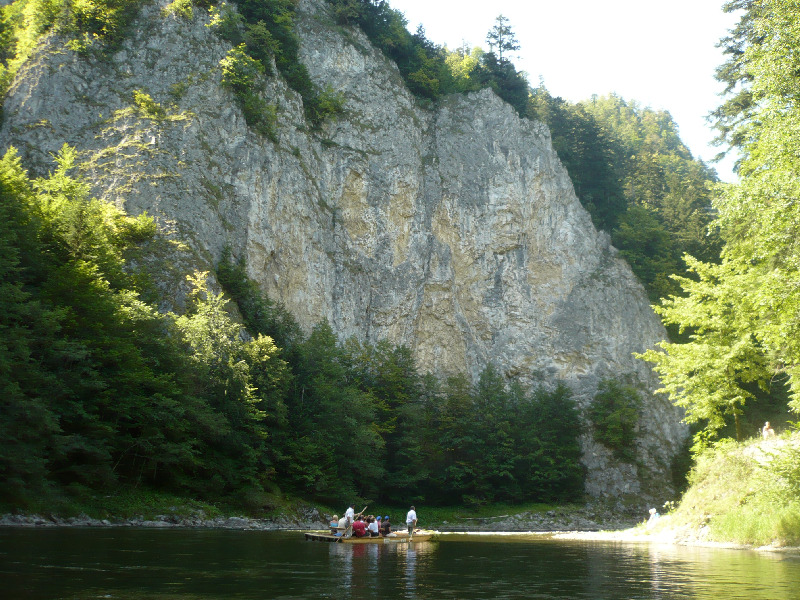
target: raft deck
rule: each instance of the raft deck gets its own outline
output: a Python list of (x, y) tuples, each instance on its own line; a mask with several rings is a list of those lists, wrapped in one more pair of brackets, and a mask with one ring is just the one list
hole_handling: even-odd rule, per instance
[(374, 537), (369, 536), (361, 537), (345, 537), (333, 535), (329, 533), (313, 532), (305, 532), (305, 540), (335, 543), (358, 544), (386, 544), (430, 541), (434, 536), (433, 532), (421, 531), (410, 537), (407, 532), (399, 532), (395, 535), (386, 537), (382, 536)]

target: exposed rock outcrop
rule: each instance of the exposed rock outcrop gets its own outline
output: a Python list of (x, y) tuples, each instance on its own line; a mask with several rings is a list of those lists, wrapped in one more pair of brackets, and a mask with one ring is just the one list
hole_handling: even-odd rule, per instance
[[(0, 136), (3, 147), (15, 145), (34, 174), (51, 169), (51, 156), (66, 142), (79, 150), (85, 174), (97, 194), (135, 214), (146, 211), (192, 249), (190, 254), (175, 253), (178, 274), (190, 266), (212, 268), (225, 245), (247, 260), (250, 275), (270, 297), (281, 300), (306, 328), (326, 317), (341, 338), (384, 339), (411, 347), (421, 369), (439, 373), (465, 372), (475, 377), (490, 360), (506, 373), (527, 382), (565, 380), (575, 391), (578, 402), (585, 406), (602, 377), (629, 375), (650, 392), (656, 383), (648, 366), (632, 357), (665, 337), (664, 330), (649, 306), (644, 290), (604, 234), (595, 230), (551, 144), (549, 131), (541, 124), (522, 119), (489, 90), (447, 98), (424, 108), (405, 88), (398, 71), (358, 30), (335, 26), (323, 0), (301, 0), (298, 17), (302, 59), (316, 84), (331, 86), (345, 95), (345, 113), (312, 133), (304, 119), (301, 99), (277, 75), (263, 79), (261, 94), (277, 110), (277, 144), (249, 129), (230, 92), (221, 87), (220, 61), (231, 47), (214, 33), (199, 9), (192, 21), (160, 13), (160, 5), (146, 8), (122, 49), (109, 58), (81, 57), (63, 48), (63, 41), (51, 36), (19, 74), (5, 102), (5, 119)], [(640, 464), (621, 464), (588, 436), (583, 440), (590, 495), (655, 493), (668, 480), (669, 462), (686, 435), (678, 412), (664, 398), (648, 395), (640, 426)], [(149, 116), (132, 100), (137, 90), (148, 94), (166, 110), (162, 116)], [(165, 297), (179, 306), (183, 278), (163, 275)]]

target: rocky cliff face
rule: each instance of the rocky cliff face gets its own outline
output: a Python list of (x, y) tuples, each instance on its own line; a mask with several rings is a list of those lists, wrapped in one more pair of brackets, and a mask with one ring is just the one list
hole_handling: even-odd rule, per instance
[[(196, 9), (193, 21), (162, 15), (159, 5), (144, 10), (131, 39), (111, 58), (80, 57), (63, 48), (63, 40), (51, 37), (20, 73), (5, 103), (5, 119), (0, 136), (3, 146), (16, 145), (30, 170), (41, 173), (51, 168), (53, 154), (66, 142), (80, 150), (84, 172), (98, 195), (136, 214), (146, 210), (173, 236), (186, 242), (193, 252), (174, 259), (210, 269), (226, 244), (247, 260), (249, 273), (270, 297), (283, 301), (305, 327), (327, 318), (341, 338), (385, 339), (412, 347), (421, 369), (438, 373), (464, 372), (475, 376), (490, 360), (507, 374), (524, 380), (567, 381), (585, 406), (602, 377), (631, 375), (648, 391), (656, 385), (648, 366), (632, 357), (665, 336), (638, 282), (605, 236), (594, 229), (556, 155), (546, 126), (521, 119), (490, 91), (450, 97), (433, 107), (424, 107), (406, 91), (397, 69), (358, 31), (334, 25), (323, 0), (301, 0), (298, 21), (302, 57), (314, 81), (345, 93), (345, 113), (318, 132), (308, 132), (300, 99), (278, 76), (264, 79), (261, 93), (278, 110), (277, 144), (250, 130), (230, 93), (222, 88), (219, 63), (230, 47), (206, 26), (209, 18)], [(640, 426), (641, 465), (621, 465), (587, 436), (584, 442), (589, 494), (654, 493), (667, 480), (669, 460), (686, 435), (678, 412), (663, 398), (649, 396)], [(133, 91), (146, 92), (167, 111), (161, 117), (148, 117), (134, 106)], [(177, 276), (170, 292), (175, 303), (181, 284)]]

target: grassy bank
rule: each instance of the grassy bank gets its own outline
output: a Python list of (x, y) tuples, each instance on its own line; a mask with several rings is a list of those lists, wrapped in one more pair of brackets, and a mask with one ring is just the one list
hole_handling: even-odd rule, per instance
[[(69, 496), (57, 495), (41, 498), (25, 507), (23, 514), (33, 514), (52, 515), (64, 518), (85, 515), (93, 519), (129, 519), (137, 516), (149, 519), (166, 514), (182, 516), (190, 516), (201, 514), (208, 518), (212, 518), (224, 515), (230, 512), (230, 507), (221, 506), (172, 494), (147, 490), (123, 489), (115, 493), (97, 496), (86, 493)], [(16, 513), (21, 512), (13, 506), (0, 505), (0, 513)]]
[(654, 528), (655, 532), (665, 528), (677, 530), (679, 538), (760, 546), (800, 546), (800, 431), (765, 440), (755, 439), (739, 443), (727, 439), (699, 456), (690, 476), (690, 486), (676, 510)]

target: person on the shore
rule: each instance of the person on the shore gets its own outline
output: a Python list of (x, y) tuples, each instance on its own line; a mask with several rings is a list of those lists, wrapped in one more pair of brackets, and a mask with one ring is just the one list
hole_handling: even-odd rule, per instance
[(409, 536), (411, 536), (417, 524), (417, 515), (415, 511), (415, 507), (412, 505), (407, 513), (406, 522), (407, 527)]
[(762, 429), (762, 435), (763, 439), (767, 439), (775, 436), (775, 432), (771, 426), (769, 421), (767, 421)]
[(652, 528), (656, 523), (660, 517), (659, 513), (657, 512), (656, 508), (651, 508), (649, 511), (650, 516), (648, 520), (646, 525), (648, 529)]

